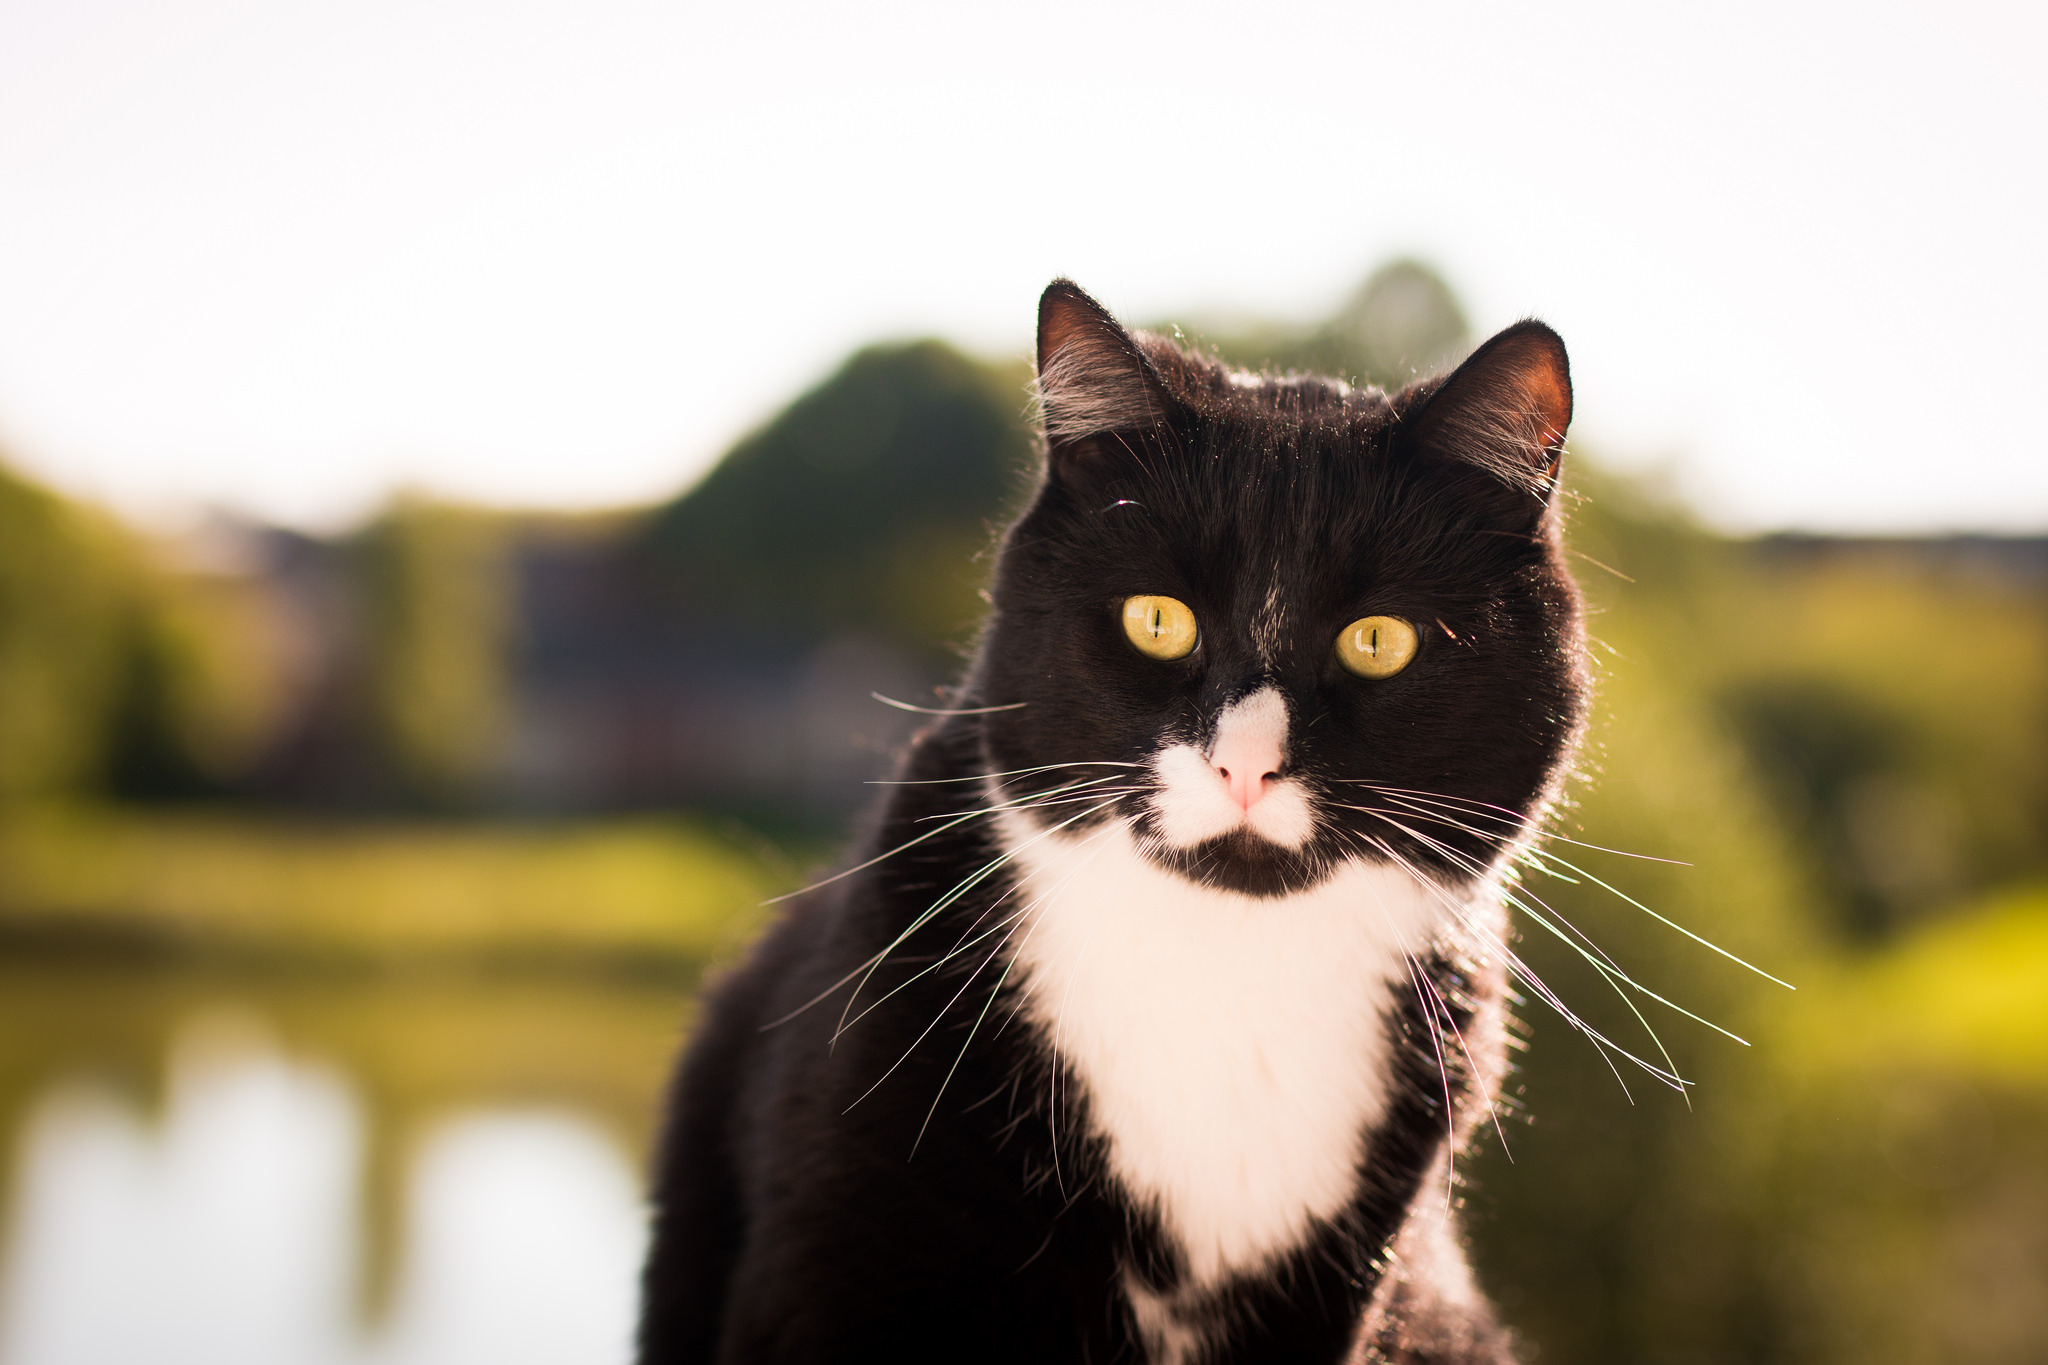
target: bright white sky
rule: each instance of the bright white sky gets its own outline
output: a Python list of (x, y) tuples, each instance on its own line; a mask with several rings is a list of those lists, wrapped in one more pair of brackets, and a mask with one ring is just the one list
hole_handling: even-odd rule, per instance
[(1482, 332), (1533, 312), (1564, 332), (1580, 390), (1576, 442), (1623, 464), (1667, 463), (1698, 506), (1731, 527), (2048, 529), (2048, 145), (2048, 6), (1929, 5), (1035, 4), (633, 5), (600, 0), (354, 0), (328, 5), (222, 0), (0, 0), (0, 445), (36, 475), (155, 519), (216, 503), (319, 527), (345, 523), (401, 485), (506, 504), (594, 505), (665, 496), (860, 341), (934, 331), (990, 353), (1023, 353), (1039, 288), (1062, 272), (1138, 320), (1244, 312), (1317, 317), (1389, 254), (1415, 252), (1445, 271)]

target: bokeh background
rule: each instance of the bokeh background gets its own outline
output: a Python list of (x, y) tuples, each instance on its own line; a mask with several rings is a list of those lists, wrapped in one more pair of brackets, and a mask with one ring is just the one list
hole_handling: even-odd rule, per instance
[[(1657, 17), (1634, 7), (820, 7), (1, 2), (0, 57), (0, 1364), (623, 1361), (656, 1096), (702, 976), (743, 951), (775, 896), (828, 863), (914, 720), (873, 697), (929, 702), (973, 638), (991, 533), (1031, 478), (1026, 356), (1036, 291), (1069, 272), (1121, 313), (1237, 359), (1395, 386), (1532, 312), (1566, 334), (1579, 387), (1568, 516), (1597, 644), (1599, 715), (1552, 854), (1524, 877), (1521, 951), (1597, 1042), (1531, 993), (1507, 1109), (1459, 1172), (1482, 1277), (1540, 1361), (2023, 1362), (2048, 1358), (2048, 441), (2041, 436), (2048, 195), (2044, 20), (2021, 8), (1756, 7)], [(1631, 1058), (1684, 1074), (1681, 1095)]]

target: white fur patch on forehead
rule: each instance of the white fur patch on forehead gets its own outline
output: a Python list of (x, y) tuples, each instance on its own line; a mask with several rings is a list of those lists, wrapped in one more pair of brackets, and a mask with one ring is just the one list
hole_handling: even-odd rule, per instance
[(1218, 717), (1216, 742), (1220, 743), (1226, 733), (1242, 731), (1254, 732), (1268, 739), (1284, 753), (1288, 736), (1289, 718), (1285, 700), (1277, 687), (1266, 685), (1230, 704)]
[(1085, 331), (1060, 347), (1041, 367), (1036, 385), (1046, 437), (1056, 443), (1110, 432), (1150, 428), (1163, 414), (1141, 360), (1118, 337)]

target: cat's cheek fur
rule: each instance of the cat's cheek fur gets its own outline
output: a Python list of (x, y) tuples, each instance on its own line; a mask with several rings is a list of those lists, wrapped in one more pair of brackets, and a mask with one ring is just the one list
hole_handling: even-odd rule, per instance
[[(1047, 834), (1013, 812), (1001, 820), (1026, 913), (1011, 950), (1025, 1015), (1080, 1085), (1082, 1111), (1105, 1144), (1110, 1172), (1137, 1207), (1155, 1209), (1187, 1272), (1172, 1297), (1184, 1301), (1238, 1273), (1256, 1271), (1301, 1245), (1319, 1221), (1337, 1218), (1356, 1198), (1368, 1159), (1367, 1136), (1386, 1114), (1390, 1082), (1388, 1016), (1400, 993), (1417, 990), (1411, 966), (1457, 920), (1461, 893), (1423, 883), (1399, 868), (1353, 861), (1297, 896), (1255, 897), (1200, 886), (1146, 858), (1122, 822), (1079, 833)], [(1141, 1318), (1161, 1305), (1133, 1303)]]

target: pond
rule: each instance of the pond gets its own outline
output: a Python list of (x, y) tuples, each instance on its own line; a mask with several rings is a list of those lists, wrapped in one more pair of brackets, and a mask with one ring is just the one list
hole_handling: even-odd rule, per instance
[(0, 1126), (9, 1160), (0, 1193), (0, 1365), (103, 1365), (140, 1360), (217, 1365), (541, 1365), (628, 1360), (645, 1223), (640, 1176), (666, 1069), (688, 1015), (693, 981), (653, 977), (422, 970), (261, 970), (147, 961), (0, 960)]

